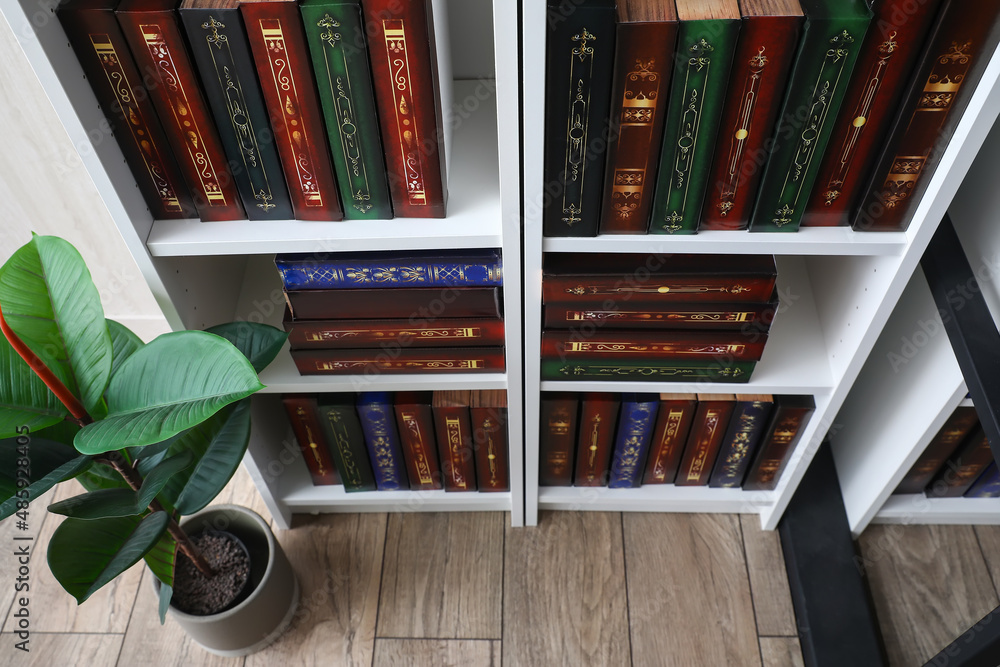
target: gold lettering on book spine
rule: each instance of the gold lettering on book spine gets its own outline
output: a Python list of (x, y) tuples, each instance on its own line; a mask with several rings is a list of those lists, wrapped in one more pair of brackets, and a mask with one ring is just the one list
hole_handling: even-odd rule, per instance
[(389, 65), (389, 71), (393, 94), (398, 137), (403, 159), (403, 174), (405, 178), (409, 204), (414, 205), (427, 205), (424, 178), (424, 166), (421, 156), (421, 141), (417, 130), (412, 101), (410, 70), (404, 20), (382, 20), (385, 43)]
[(429, 486), (434, 484), (429, 462), (426, 455), (426, 445), (421, 431), (417, 412), (401, 411), (400, 416), (406, 430), (410, 434), (408, 439), (413, 462), (420, 486)]
[(468, 488), (468, 482), (462, 473), (463, 465), (463, 453), (461, 449), (462, 438), (461, 437), (461, 420), (457, 418), (445, 417), (445, 428), (448, 445), (451, 473), (453, 484), (459, 489), (464, 489)]
[(681, 421), (685, 413), (685, 409), (677, 409), (671, 408), (668, 413), (663, 437), (657, 449), (656, 457), (653, 462), (652, 467), (652, 476), (655, 481), (666, 482), (666, 477), (665, 460), (675, 447), (675, 443), (677, 439)]
[(758, 53), (749, 60), (737, 117), (737, 124), (731, 139), (729, 153), (726, 162), (727, 167), (726, 180), (723, 185), (719, 201), (716, 205), (721, 217), (726, 217), (733, 207), (743, 169), (744, 157), (748, 139), (753, 129), (753, 121), (759, 97), (759, 91), (763, 77), (762, 76), (769, 59), (764, 55), (766, 48), (760, 45)]

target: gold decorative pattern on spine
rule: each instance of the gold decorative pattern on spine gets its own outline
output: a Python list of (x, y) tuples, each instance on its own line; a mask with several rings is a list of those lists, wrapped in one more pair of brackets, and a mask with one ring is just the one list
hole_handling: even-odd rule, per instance
[(390, 79), (393, 83), (394, 104), (398, 138), (403, 158), (402, 167), (406, 185), (408, 200), (411, 205), (426, 205), (427, 201), (424, 180), (424, 166), (421, 156), (421, 140), (418, 134), (415, 119), (410, 109), (412, 101), (410, 88), (411, 84), (405, 24), (401, 19), (382, 20), (385, 44), (389, 65)]

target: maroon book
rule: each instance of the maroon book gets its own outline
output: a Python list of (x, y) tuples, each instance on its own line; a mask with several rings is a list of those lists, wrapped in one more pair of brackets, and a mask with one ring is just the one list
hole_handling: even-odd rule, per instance
[(804, 395), (798, 396), (775, 396), (775, 405), (768, 428), (761, 439), (756, 455), (744, 482), (742, 488), (749, 491), (772, 490), (777, 486), (781, 474), (785, 467), (815, 408), (813, 396)]
[(394, 395), (394, 405), (403, 456), (407, 469), (411, 490), (433, 490), (443, 488), (436, 444), (431, 392), (399, 392)]
[(439, 451), (443, 472), (445, 491), (477, 491), (470, 411), (471, 392), (467, 390), (459, 391), (434, 391), (432, 401), (433, 413)]
[(410, 326), (433, 324), (443, 319), (486, 317), (491, 318), (502, 317), (502, 296), (500, 287), (437, 288), (422, 288), (376, 289), (289, 290), (284, 293), (292, 315), (296, 320), (313, 319), (319, 320), (401, 318)]
[(343, 220), (325, 128), (298, 3), (294, 0), (241, 0), (240, 7), (274, 136), (275, 145), (281, 162), (295, 217), (301, 220), (337, 221)]
[(579, 328), (588, 323), (606, 329), (697, 329), (707, 331), (745, 331), (752, 335), (758, 331), (762, 332), (768, 330), (779, 304), (775, 301), (770, 303), (754, 303), (733, 304), (713, 303), (699, 304), (691, 303), (647, 308), (626, 306), (622, 308), (589, 307), (585, 304), (575, 304), (568, 306), (560, 304), (545, 305), (543, 309), (543, 321), (546, 328), (560, 329)]
[(707, 485), (735, 406), (735, 395), (727, 394), (697, 394), (698, 403), (686, 444), (685, 449), (674, 483), (678, 486), (703, 486)]
[(798, 0), (779, 0), (767, 3), (744, 1), (739, 2), (744, 16), (731, 74), (730, 95), (724, 106), (720, 123), (720, 132), (700, 225), (701, 230), (738, 230), (747, 228), (770, 147), (771, 136), (783, 101), (788, 76), (798, 48), (800, 29), (804, 18)]
[(894, 493), (899, 494), (921, 493), (944, 463), (966, 439), (971, 432), (979, 426), (979, 419), (974, 407), (958, 407), (934, 437), (897, 487)]
[(442, 109), (438, 73), (431, 0), (362, 0), (365, 16), (374, 89), (380, 124), (394, 214), (398, 217), (445, 218), (447, 192)]
[(677, 12), (674, 3), (648, 0), (617, 3), (618, 24), (615, 45), (616, 50), (613, 81), (610, 136), (618, 138), (609, 142), (600, 227), (600, 233), (621, 234), (646, 233), (656, 185), (656, 177), (674, 62), (674, 50), (678, 26)]
[(178, 2), (174, 0), (122, 0), (116, 11), (120, 26), (150, 93), (150, 98), (159, 117), (200, 216), (205, 221), (246, 219), (217, 130), (211, 119), (176, 13)]
[(582, 396), (582, 400), (576, 456), (576, 465), (573, 485), (592, 487), (607, 486), (610, 472), (610, 462), (616, 429), (616, 424), (620, 403), (619, 394), (603, 393), (587, 393)]
[(476, 373), (503, 372), (505, 368), (504, 347), (478, 348), (468, 348), (368, 349), (308, 350), (290, 351), (292, 358), (301, 375), (352, 375), (456, 373)]
[(752, 335), (744, 335), (740, 332), (617, 331), (613, 330), (592, 332), (589, 336), (578, 330), (554, 330), (542, 332), (541, 353), (542, 359), (572, 360), (577, 358), (624, 359), (714, 359), (722, 356), (728, 359), (758, 361), (762, 356), (767, 337), (754, 331)]
[(470, 412), (472, 423), (472, 434), (479, 492), (498, 492), (510, 490), (509, 481), (507, 402), (506, 390), (481, 390), (471, 392)]
[(539, 486), (571, 486), (573, 474), (573, 456), (577, 428), (578, 394), (562, 392), (542, 393), (540, 405), (539, 472)]
[(915, 3), (910, 0), (876, 0), (873, 8), (875, 15), (860, 53), (852, 80), (813, 191), (802, 218), (801, 226), (832, 226), (847, 225), (851, 206), (885, 137), (885, 131), (895, 115), (899, 101), (924, 46), (926, 36), (942, 0)]
[(644, 474), (642, 480), (642, 484), (669, 484), (674, 482), (698, 404), (696, 394), (660, 394), (660, 403)]
[(281, 398), (286, 410), (305, 462), (309, 470), (314, 485), (327, 485), (340, 484), (341, 481), (330, 454), (328, 446), (323, 437), (323, 432), (318, 418), (316, 397), (312, 395), (288, 395)]
[(952, 457), (950, 457), (927, 488), (925, 493), (929, 498), (962, 497), (994, 459), (990, 444), (984, 431), (980, 428), (962, 444)]
[(496, 318), (441, 319), (431, 322), (419, 322), (412, 324), (405, 320), (294, 320), (287, 309), (283, 323), (285, 331), (289, 333), (290, 349), (383, 348), (391, 346), (410, 347), (440, 347), (501, 346), (505, 344), (503, 320)]

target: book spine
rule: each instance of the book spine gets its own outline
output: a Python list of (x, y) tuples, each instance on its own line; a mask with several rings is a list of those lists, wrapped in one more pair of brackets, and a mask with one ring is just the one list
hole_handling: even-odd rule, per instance
[(900, 494), (913, 494), (922, 492), (945, 462), (980, 423), (974, 407), (958, 407), (927, 446), (924, 451), (898, 485), (893, 493)]
[(965, 494), (965, 497), (974, 498), (989, 498), (1000, 497), (1000, 469), (998, 469), (995, 462), (992, 462)]
[(409, 489), (398, 435), (389, 404), (379, 399), (369, 401), (363, 393), (359, 398), (357, 410), (373, 467), (378, 491)]
[(621, 234), (645, 232), (649, 223), (657, 166), (657, 153), (663, 136), (677, 31), (677, 21), (651, 23), (619, 23), (617, 30), (612, 94), (611, 135), (618, 138), (609, 145), (600, 226), (601, 233)]
[(493, 407), (471, 407), (470, 411), (472, 423), (472, 436), (479, 492), (501, 492), (509, 490), (509, 474), (507, 428), (507, 412), (505, 408)]
[(890, 123), (924, 43), (928, 31), (940, 5), (940, 0), (914, 4), (905, 0), (878, 0), (874, 7), (875, 17), (860, 53), (855, 76), (851, 82), (826, 155), (820, 167), (816, 183), (802, 219), (802, 226), (836, 226), (849, 224), (848, 214)]
[(754, 452), (767, 426), (768, 420), (774, 407), (772, 402), (759, 401), (741, 402), (737, 404), (727, 432), (723, 438), (719, 455), (709, 481), (709, 486), (713, 488), (739, 488), (742, 484)]
[(614, 438), (619, 402), (616, 395), (585, 395), (582, 402), (577, 445), (574, 486), (598, 487), (607, 485), (610, 473), (610, 460)]
[(656, 424), (654, 430), (649, 457), (643, 475), (642, 484), (670, 484), (674, 482), (683, 452), (697, 408), (697, 400), (665, 400), (660, 402)]
[(646, 459), (658, 408), (658, 401), (654, 399), (655, 395), (645, 394), (627, 394), (622, 397), (621, 414), (615, 439), (608, 488), (631, 488), (640, 486), (642, 473)]
[(722, 112), (730, 79), (730, 73), (740, 29), (740, 21), (726, 20), (681, 21), (676, 68), (662, 150), (649, 232), (660, 234), (692, 234), (698, 230)]
[(504, 345), (504, 329), (503, 320), (465, 319), (461, 320), (438, 320), (433, 323), (411, 326), (407, 321), (399, 322), (393, 320), (297, 321), (288, 320), (284, 324), (289, 336), (289, 342), (291, 350), (351, 348), (375, 348), (388, 349), (396, 346), (409, 347), (483, 347)]
[(392, 219), (392, 206), (389, 193), (367, 53), (364, 25), (359, 0), (344, 2), (306, 2), (300, 6), (318, 85), (319, 95), (326, 121), (326, 127), (346, 219)]
[(772, 490), (776, 487), (781, 474), (804, 430), (810, 416), (814, 410), (814, 405), (783, 404), (780, 399), (776, 404), (770, 424), (762, 439), (755, 458), (743, 484), (743, 489), (750, 491)]
[(961, 448), (956, 456), (951, 457), (937, 474), (934, 480), (927, 488), (925, 492), (927, 496), (933, 498), (960, 497), (964, 495), (994, 459), (987, 436), (980, 429)]
[(539, 442), (540, 455), (539, 468), (539, 486), (568, 486), (572, 485), (574, 442), (577, 431), (577, 417), (578, 399), (573, 395), (560, 395), (542, 394), (541, 403), (541, 432)]
[(372, 319), (393, 318), (406, 319), (410, 326), (422, 326), (435, 323), (442, 319), (473, 318), (502, 318), (500, 288), (494, 287), (470, 288), (411, 288), (404, 290), (361, 289), (351, 290), (291, 290), (284, 292), (293, 316), (297, 320), (312, 319), (324, 320), (335, 319)]
[(411, 490), (435, 490), (443, 488), (441, 471), (438, 461), (434, 431), (434, 420), (431, 406), (427, 404), (397, 405), (395, 410), (402, 446), (403, 455), (407, 468)]
[(184, 178), (187, 183), (202, 221), (237, 220), (247, 218), (239, 199), (217, 129), (211, 119), (181, 29), (173, 12), (118, 12), (116, 16), (145, 81), (149, 82), (147, 88)]
[(275, 262), (286, 290), (325, 289), (433, 287), (475, 287), (502, 286), (502, 268), (499, 256), (495, 254), (487, 261), (411, 260), (401, 259), (390, 262), (360, 258), (339, 260), (307, 261), (277, 258)]
[(390, 191), (394, 213), (399, 217), (444, 218), (447, 196), (441, 103), (434, 45), (434, 27), (431, 15), (431, 0), (411, 0), (403, 4), (396, 0), (363, 0), (369, 38), (369, 49), (376, 102), (381, 125)]
[(731, 383), (743, 383), (748, 382), (755, 366), (755, 361), (665, 361), (657, 363), (647, 361), (621, 362), (582, 359), (569, 362), (563, 362), (556, 360), (541, 360), (541, 380), (588, 380), (595, 379), (659, 382), (688, 382), (702, 380)]
[(628, 284), (624, 277), (619, 275), (577, 277), (573, 276), (543, 275), (543, 303), (570, 303), (602, 301), (610, 299), (620, 302), (654, 304), (686, 303), (691, 302), (763, 302), (769, 299), (775, 287), (775, 276), (732, 277), (728, 276), (651, 276), (640, 284)]
[(777, 304), (704, 304), (711, 308), (700, 308), (696, 305), (683, 307), (673, 306), (668, 309), (661, 305), (646, 310), (589, 308), (582, 304), (567, 305), (551, 304), (544, 307), (543, 316), (545, 327), (564, 329), (581, 326), (588, 322), (600, 327), (611, 329), (694, 329), (709, 331), (766, 331), (774, 316)]
[(433, 408), (438, 445), (444, 476), (444, 486), (446, 491), (451, 492), (477, 491), (470, 413), (468, 406), (450, 406)]
[(777, 232), (793, 232), (797, 231), (829, 140), (866, 32), (872, 15), (865, 4), (864, 16), (850, 19), (808, 20), (788, 86), (781, 117), (775, 130), (771, 152), (765, 169), (750, 225), (750, 231)]
[(432, 348), (389, 350), (381, 351), (364, 349), (322, 350), (294, 350), (289, 353), (301, 375), (346, 375), (435, 373), (476, 373), (501, 372), (505, 371), (504, 348), (471, 348)]
[(674, 482), (676, 486), (703, 486), (707, 484), (735, 408), (735, 401), (707, 401), (699, 403), (680, 466)]
[(371, 465), (367, 453), (362, 429), (353, 405), (327, 405), (320, 403), (318, 407), (318, 418), (334, 462), (347, 492), (374, 491), (377, 487)]
[(328, 146), (324, 140), (325, 132), (300, 14), (295, 3), (274, 1), (246, 3), (240, 5), (264, 100), (274, 134), (274, 144), (283, 169), (294, 218), (302, 220), (337, 221), (343, 219)]
[(746, 337), (736, 335), (696, 333), (698, 334), (635, 332), (617, 336), (612, 333), (596, 333), (587, 338), (577, 331), (544, 331), (542, 335), (541, 359), (565, 361), (579, 358), (616, 360), (644, 359), (651, 360), (714, 360), (719, 358), (758, 361), (763, 353), (766, 336)]
[(316, 401), (315, 397), (299, 396), (289, 396), (282, 399), (305, 462), (311, 476), (314, 485), (332, 485), (340, 483), (340, 478), (332, 460), (327, 444), (323, 441), (321, 424), (318, 418)]

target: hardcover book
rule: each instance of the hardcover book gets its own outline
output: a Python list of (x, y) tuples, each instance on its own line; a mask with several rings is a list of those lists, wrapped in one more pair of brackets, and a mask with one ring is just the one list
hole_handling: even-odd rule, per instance
[(615, 0), (547, 0), (546, 84), (544, 142), (544, 181), (549, 191), (543, 203), (543, 231), (546, 236), (596, 236), (601, 215), (601, 198), (610, 128), (608, 123), (611, 107), (611, 85), (614, 62), (616, 25), (615, 18)]
[(752, 464), (743, 483), (743, 489), (749, 491), (772, 490), (776, 487), (781, 474), (806, 426), (811, 415), (815, 409), (813, 396), (801, 395), (790, 396), (776, 396), (774, 402), (775, 406), (767, 429), (762, 437)]
[(139, 70), (113, 12), (118, 0), (69, 0), (56, 7), (56, 13), (73, 48), (149, 209), (154, 219), (170, 219), (194, 217), (197, 213), (160, 121), (156, 114)]
[(617, 28), (611, 98), (610, 135), (613, 139), (609, 143), (605, 173), (600, 232), (613, 234), (644, 233), (648, 227), (656, 178), (658, 152), (662, 139), (670, 89), (671, 75), (674, 69), (674, 48), (677, 35), (677, 11), (673, 0), (620, 0), (617, 7)]
[(409, 488), (398, 432), (396, 428), (390, 394), (383, 392), (361, 392), (357, 398), (357, 408), (370, 458), (373, 467), (378, 490), (405, 490)]
[(952, 414), (933, 438), (894, 491), (895, 494), (908, 494), (921, 493), (944, 463), (979, 425), (979, 419), (974, 407), (969, 406), (963, 407), (959, 406)]
[(697, 408), (696, 394), (672, 394), (662, 393), (660, 397), (660, 403), (649, 455), (642, 480), (642, 484), (670, 484), (674, 482), (683, 452)]
[(289, 353), (301, 375), (347, 375), (437, 373), (470, 373), (501, 372), (505, 370), (504, 347), (486, 348), (467, 347), (467, 348), (368, 349), (310, 350), (294, 350)]
[(658, 408), (658, 394), (625, 393), (621, 399), (621, 413), (615, 439), (608, 488), (631, 488), (640, 486), (642, 473), (644, 468)]
[(361, 348), (394, 349), (398, 347), (424, 348), (429, 347), (483, 347), (504, 345), (504, 323), (498, 318), (439, 319), (432, 322), (418, 322), (413, 325), (402, 319), (380, 320), (294, 320), (286, 307), (283, 326), (289, 337), (290, 350)]
[(274, 136), (274, 141), (283, 171), (294, 217), (301, 220), (335, 221), (343, 218), (324, 125), (297, 0), (238, 0)]
[(804, 17), (798, 0), (740, 0), (743, 20), (730, 77), (729, 95), (724, 102), (713, 164), (708, 180), (700, 230), (741, 230), (747, 227), (772, 141), (771, 134), (781, 108), (791, 67), (795, 60)]
[(393, 210), (396, 217), (445, 218), (447, 183), (444, 148), (444, 130), (431, 0), (363, 0), (373, 81)]
[(176, 14), (177, 0), (121, 0), (115, 13), (126, 40), (139, 68), (149, 94), (202, 221), (238, 220), (246, 218), (217, 129), (211, 117)]
[(755, 361), (676, 361), (666, 360), (658, 361), (628, 360), (622, 361), (581, 359), (572, 361), (546, 360), (541, 361), (541, 380), (603, 380), (661, 382), (684, 382), (703, 381), (737, 383), (744, 383), (749, 381), (756, 363)]
[(539, 486), (571, 486), (573, 477), (574, 447), (577, 430), (577, 417), (579, 402), (578, 394), (566, 392), (542, 392), (540, 403), (539, 472)]
[(647, 308), (640, 304), (606, 308), (601, 305), (590, 307), (586, 304), (546, 304), (543, 309), (543, 319), (545, 328), (564, 329), (580, 327), (587, 323), (606, 329), (696, 329), (704, 331), (726, 331), (767, 332), (779, 305), (776, 300), (768, 303), (685, 303), (673, 305), (658, 304)]
[(767, 338), (767, 334), (745, 335), (739, 332), (730, 333), (654, 331), (598, 331), (587, 337), (577, 330), (554, 330), (542, 332), (541, 355), (543, 360), (573, 361), (577, 359), (628, 360), (642, 359), (647, 361), (672, 360), (741, 360), (758, 361), (762, 355)]
[(363, 431), (355, 407), (355, 396), (351, 394), (321, 394), (316, 397), (318, 420), (333, 460), (338, 471), (346, 492), (374, 491), (377, 487), (366, 447)]
[(582, 395), (579, 434), (576, 449), (576, 463), (573, 485), (590, 487), (607, 486), (610, 474), (610, 461), (620, 402), (619, 394), (603, 393), (587, 393)]
[(1000, 471), (995, 462), (992, 462), (969, 489), (965, 494), (965, 497), (972, 498), (989, 498), (1000, 497)]
[(817, 177), (821, 159), (824, 154), (872, 16), (866, 0), (800, 0), (806, 17), (801, 41), (790, 76), (780, 118), (772, 136), (772, 144), (751, 218), (750, 231), (793, 232), (797, 230)]
[(722, 440), (721, 449), (708, 485), (713, 488), (740, 488), (754, 452), (763, 434), (774, 406), (772, 395), (736, 395), (736, 406), (727, 431)]
[(506, 390), (481, 390), (471, 392), (470, 413), (472, 424), (472, 436), (479, 492), (501, 492), (510, 490), (509, 484), (507, 399)]
[(924, 492), (928, 498), (962, 497), (990, 464), (994, 462), (994, 457), (987, 437), (981, 428), (977, 432), (970, 436), (937, 473), (934, 479)]
[(662, 149), (649, 232), (660, 234), (693, 234), (698, 229), (715, 147), (720, 128), (719, 122), (730, 84), (730, 73), (741, 27), (741, 12), (737, 0), (677, 0), (677, 9), (680, 20), (677, 54), (666, 127), (662, 142)]
[(674, 482), (676, 486), (703, 486), (707, 484), (736, 406), (736, 397), (731, 394), (697, 394), (698, 403), (679, 469)]
[(367, 53), (366, 34), (359, 0), (305, 0), (300, 6), (320, 99), (326, 121), (325, 125), (343, 207), (345, 219), (389, 219), (393, 217)]
[(458, 391), (435, 391), (432, 398), (434, 418), (440, 457), (444, 475), (445, 490), (449, 492), (470, 491), (477, 490), (476, 472), (474, 462), (474, 448), (470, 412), (471, 391), (466, 390)]
[(262, 95), (237, 0), (182, 0), (179, 15), (187, 35), (193, 58), (203, 84), (203, 89), (232, 169), (232, 175), (250, 220), (283, 220), (292, 218), (293, 213), (267, 112)]
[(438, 287), (414, 287), (402, 289), (388, 289), (374, 288), (343, 290), (289, 290), (284, 293), (292, 316), (297, 320), (362, 319), (401, 318), (414, 327), (418, 324), (432, 324), (442, 319), (471, 318), (479, 317), (492, 318), (502, 318), (502, 301), (500, 288), (492, 287), (442, 288)]
[(317, 411), (317, 402), (315, 396), (295, 395), (282, 396), (282, 402), (289, 417), (290, 422), (314, 485), (332, 485), (340, 483), (340, 478), (330, 455), (330, 451), (323, 437)]
[(434, 430), (434, 423), (431, 392), (398, 392), (394, 398), (395, 412), (401, 440), (403, 455), (407, 468), (411, 490), (433, 490), (443, 488), (442, 476), (438, 460), (437, 445)]

